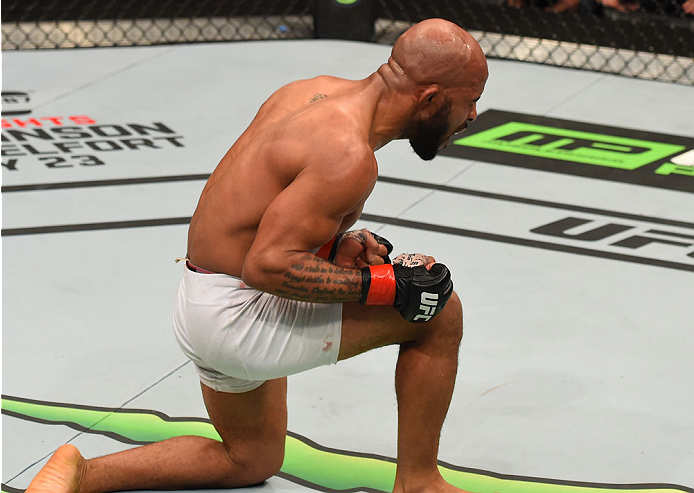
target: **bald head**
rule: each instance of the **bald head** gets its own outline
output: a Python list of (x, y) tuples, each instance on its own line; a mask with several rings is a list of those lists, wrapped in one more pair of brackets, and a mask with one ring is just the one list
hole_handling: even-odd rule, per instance
[(467, 32), (454, 23), (441, 19), (429, 19), (416, 24), (397, 39), (392, 50), (390, 63), (394, 63), (410, 80), (418, 85), (438, 84), (445, 88), (477, 83), (480, 80), (487, 77), (487, 66), (483, 52), (476, 40)]

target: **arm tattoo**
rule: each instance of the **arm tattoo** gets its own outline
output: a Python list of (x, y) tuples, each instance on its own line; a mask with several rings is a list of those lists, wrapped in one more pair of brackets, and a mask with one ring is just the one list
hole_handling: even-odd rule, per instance
[(283, 275), (283, 279), (273, 294), (290, 299), (320, 303), (339, 303), (359, 300), (361, 296), (361, 272), (357, 269), (344, 268), (338, 267), (307, 252), (299, 258)]

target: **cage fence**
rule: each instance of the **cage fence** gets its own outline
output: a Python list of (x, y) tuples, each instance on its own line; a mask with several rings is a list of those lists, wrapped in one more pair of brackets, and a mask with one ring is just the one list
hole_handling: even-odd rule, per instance
[(339, 21), (354, 25), (358, 20), (350, 19), (349, 6), (368, 4), (371, 27), (368, 41), (390, 44), (405, 30), (414, 23), (427, 18), (440, 17), (456, 22), (474, 35), (488, 57), (508, 59), (605, 72), (640, 78), (694, 85), (694, 0), (430, 0), (424, 3), (405, 0), (49, 0), (8, 0), (2, 3), (2, 50), (14, 50), (154, 45), (176, 43), (217, 42), (248, 40), (305, 39), (317, 37), (317, 12), (331, 2), (339, 10)]

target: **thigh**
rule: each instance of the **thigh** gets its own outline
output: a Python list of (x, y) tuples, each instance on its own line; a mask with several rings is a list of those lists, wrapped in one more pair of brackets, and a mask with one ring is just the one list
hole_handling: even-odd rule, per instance
[(459, 338), (462, 333), (462, 309), (458, 295), (454, 292), (443, 310), (429, 321), (424, 323), (409, 323), (391, 306), (367, 306), (356, 303), (346, 303), (343, 307), (343, 314), (339, 360), (344, 360), (373, 349), (389, 345), (420, 341), (428, 338), (435, 333), (443, 342), (449, 334), (453, 338)]
[(356, 303), (346, 303), (343, 307), (343, 313), (339, 360), (347, 359), (375, 348), (417, 340), (423, 324), (414, 324), (406, 322), (392, 306), (367, 306)]
[(211, 421), (220, 435), (229, 454), (237, 457), (260, 453), (273, 454), (283, 453), (287, 427), (287, 388), (286, 377), (268, 381), (256, 389), (245, 393), (229, 393), (216, 391), (201, 383), (204, 401)]

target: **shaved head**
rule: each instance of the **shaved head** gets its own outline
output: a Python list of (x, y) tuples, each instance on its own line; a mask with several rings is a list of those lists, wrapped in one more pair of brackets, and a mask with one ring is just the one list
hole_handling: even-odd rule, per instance
[(413, 26), (400, 36), (395, 43), (391, 55), (391, 62), (395, 63), (410, 80), (418, 85), (438, 84), (445, 88), (459, 86), (487, 77), (486, 61), (482, 50), (474, 38), (467, 32), (454, 23), (441, 19), (428, 19)]
[(441, 19), (428, 19), (412, 26), (396, 40), (387, 63), (380, 66), (378, 73), (384, 82), (391, 100), (396, 102), (391, 108), (398, 108), (403, 116), (403, 124), (398, 138), (408, 139), (414, 151), (424, 160), (432, 160), (441, 149), (450, 144), (453, 136), (464, 131), (477, 117), (477, 104), (482, 94), (489, 74), (484, 52), (472, 35), (454, 23)]

